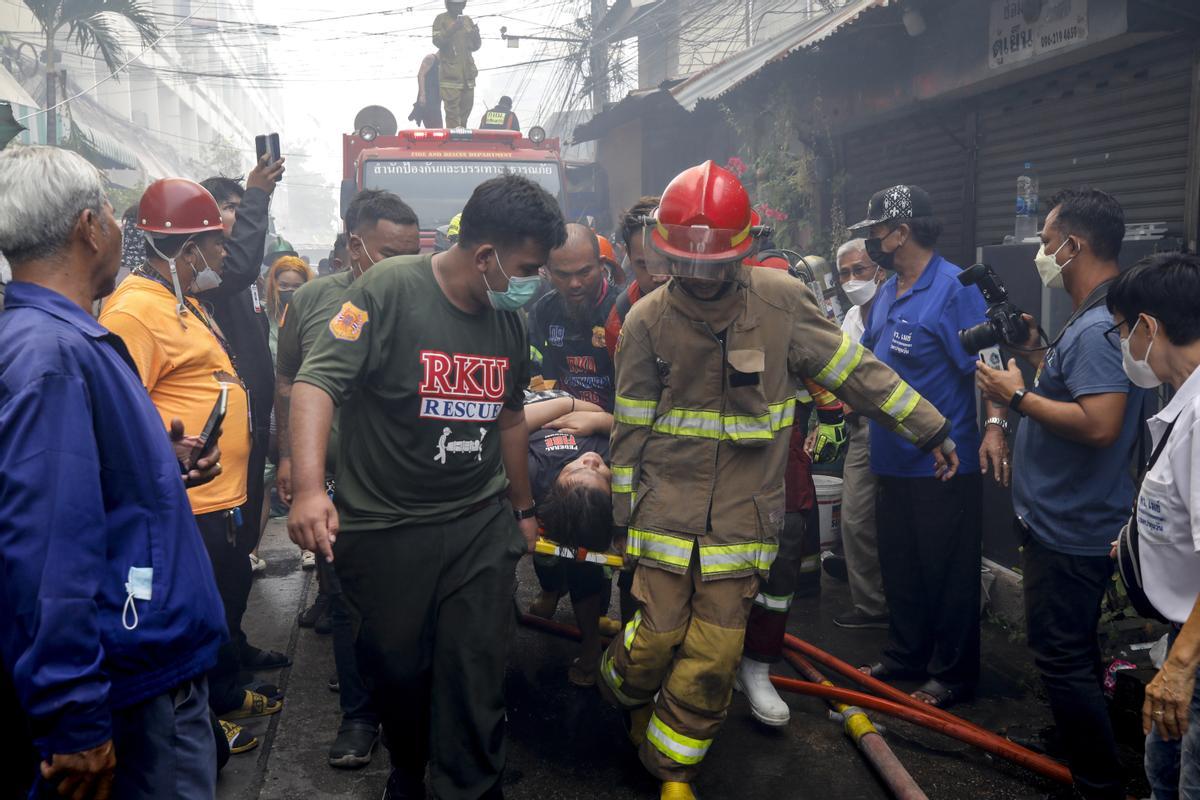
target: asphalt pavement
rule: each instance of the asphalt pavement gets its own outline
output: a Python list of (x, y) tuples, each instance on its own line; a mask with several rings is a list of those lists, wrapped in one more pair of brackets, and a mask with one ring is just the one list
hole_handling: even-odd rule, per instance
[[(326, 764), (326, 753), (335, 736), (339, 718), (337, 697), (325, 685), (334, 671), (330, 638), (296, 626), (296, 614), (310, 603), (316, 591), (315, 575), (299, 568), (299, 552), (287, 538), (282, 520), (272, 520), (259, 554), (269, 562), (265, 574), (256, 577), (245, 627), (252, 643), (291, 654), (292, 667), (258, 676), (286, 689), (284, 711), (246, 726), (262, 740), (258, 749), (232, 758), (220, 777), (219, 800), (264, 800), (280, 798), (380, 798), (386, 778), (386, 751), (378, 748), (371, 766), (357, 771), (334, 770)], [(575, 654), (575, 644), (517, 625), (514, 617), (506, 682), (510, 753), (503, 786), (508, 800), (657, 799), (658, 785), (645, 773), (621, 731), (618, 714), (603, 703), (595, 690), (577, 689), (566, 681), (566, 668)], [(736, 694), (729, 718), (706, 759), (696, 790), (706, 800), (749, 798), (885, 798), (889, 796), (820, 700), (789, 695), (793, 721), (784, 729), (766, 729), (751, 718), (744, 698)], [(998, 761), (969, 746), (880, 715), (874, 715), (892, 749), (932, 800), (972, 798), (983, 800), (1039, 797), (1054, 787), (1018, 767)], [(985, 623), (983, 676), (978, 697), (954, 710), (988, 729), (1002, 731), (1013, 724), (1034, 730), (1050, 722), (1024, 642), (995, 625)], [(825, 579), (821, 597), (798, 600), (791, 614), (790, 631), (855, 664), (875, 660), (885, 635), (883, 631), (844, 631), (832, 625), (831, 618), (849, 602), (845, 586)], [(518, 570), (518, 602), (525, 608), (537, 591), (531, 564), (525, 559)], [(568, 599), (564, 598), (555, 619), (574, 623)], [(793, 675), (788, 667), (780, 665), (778, 674)]]

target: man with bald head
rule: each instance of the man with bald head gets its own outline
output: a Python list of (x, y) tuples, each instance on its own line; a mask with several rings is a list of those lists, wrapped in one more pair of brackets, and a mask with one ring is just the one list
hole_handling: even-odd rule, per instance
[[(567, 238), (562, 247), (550, 251), (546, 267), (553, 288), (532, 306), (527, 323), (532, 359), (541, 363), (541, 377), (577, 400), (594, 404), (608, 414), (588, 413), (575, 409), (545, 426), (555, 428), (574, 446), (576, 438), (608, 434), (615, 397), (614, 363), (606, 346), (604, 326), (618, 294), (607, 281), (600, 259), (599, 243), (594, 231), (579, 223), (567, 224)], [(584, 652), (589, 652), (588, 642), (599, 642), (598, 614), (605, 611), (610, 584), (599, 569), (577, 569), (568, 574), (562, 561), (550, 556), (534, 556), (534, 563), (543, 592), (528, 610), (541, 617), (551, 617), (562, 595), (570, 590), (585, 642)], [(583, 686), (594, 684), (594, 658), (584, 659), (569, 671), (570, 682)]]
[(592, 403), (611, 413), (614, 400), (614, 366), (605, 344), (604, 325), (617, 296), (607, 279), (600, 261), (599, 243), (596, 234), (584, 224), (567, 224), (567, 240), (563, 246), (550, 252), (546, 268), (553, 289), (536, 302), (529, 314), (528, 331), (534, 358), (542, 363), (542, 377), (577, 399)]

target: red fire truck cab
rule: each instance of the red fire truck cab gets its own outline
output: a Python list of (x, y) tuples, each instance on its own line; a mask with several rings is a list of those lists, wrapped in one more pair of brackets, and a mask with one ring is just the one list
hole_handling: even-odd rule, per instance
[(423, 252), (432, 249), (436, 229), (447, 224), (460, 212), (476, 187), (485, 180), (507, 172), (522, 175), (536, 182), (557, 198), (566, 214), (564, 169), (557, 139), (547, 139), (542, 128), (531, 128), (527, 135), (509, 130), (428, 129), (401, 130), (392, 135), (379, 134), (372, 127), (362, 127), (356, 133), (343, 136), (343, 180), (341, 190), (341, 212), (343, 216), (349, 203), (360, 189), (383, 189), (397, 194), (414, 209), (420, 222)]

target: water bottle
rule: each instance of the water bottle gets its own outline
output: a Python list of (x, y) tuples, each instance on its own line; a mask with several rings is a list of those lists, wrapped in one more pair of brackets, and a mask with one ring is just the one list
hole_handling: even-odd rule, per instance
[(1014, 231), (1014, 237), (1017, 244), (1038, 235), (1038, 178), (1032, 162), (1025, 162), (1023, 172), (1017, 179), (1016, 211)]

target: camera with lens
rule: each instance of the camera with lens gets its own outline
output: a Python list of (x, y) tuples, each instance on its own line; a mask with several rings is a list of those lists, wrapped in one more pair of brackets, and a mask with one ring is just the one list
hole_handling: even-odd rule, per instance
[(1023, 312), (1009, 301), (1006, 287), (991, 267), (982, 263), (977, 263), (961, 272), (957, 279), (964, 286), (976, 285), (987, 303), (986, 320), (972, 327), (959, 331), (958, 335), (963, 346), (969, 353), (976, 353), (999, 344), (1015, 347), (1023, 346), (1029, 337), (1029, 328), (1023, 317)]

